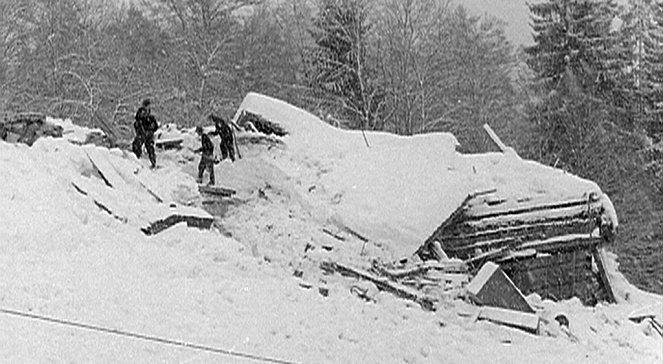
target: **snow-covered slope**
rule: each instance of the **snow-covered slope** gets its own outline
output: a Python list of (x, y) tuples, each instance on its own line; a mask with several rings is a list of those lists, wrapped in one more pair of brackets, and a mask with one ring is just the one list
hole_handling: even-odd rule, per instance
[[(434, 314), (386, 293), (375, 293), (375, 302), (366, 302), (351, 294), (352, 279), (320, 274), (316, 261), (326, 258), (368, 260), (375, 254), (407, 255), (472, 191), (496, 187), (501, 194), (528, 192), (558, 196), (599, 190), (595, 184), (540, 165), (498, 155), (464, 156), (454, 153), (455, 138), (447, 134), (404, 138), (381, 133), (367, 133), (371, 147), (367, 149), (360, 133), (332, 129), (308, 113), (267, 97), (250, 94), (242, 105), (284, 125), (290, 133), (281, 144), (241, 144), (243, 158), (233, 163), (223, 162), (216, 166), (218, 184), (237, 189), (237, 194), (210, 232), (180, 224), (151, 237), (139, 232), (144, 223), (171, 210), (171, 203), (198, 211), (203, 199), (197, 192), (193, 177), (198, 159), (189, 148), (197, 144), (190, 131), (183, 134), (185, 149), (158, 153), (159, 170), (146, 169), (147, 162), (123, 151), (73, 145), (64, 140), (40, 139), (32, 148), (0, 142), (0, 328), (0, 363), (225, 363), (280, 362), (311, 363), (595, 363), (658, 363), (663, 357), (661, 338), (627, 319), (629, 312), (661, 301), (660, 297), (635, 290), (611, 265), (612, 279), (618, 282), (619, 304), (582, 307), (576, 299), (560, 303), (530, 299), (544, 319), (541, 337), (472, 318), (473, 308), (461, 301), (443, 302)], [(321, 230), (345, 224), (373, 240), (369, 247), (352, 240), (338, 241)], [(105, 176), (114, 187), (109, 187), (94, 170), (89, 156), (118, 173)], [(552, 318), (561, 311), (570, 319), (570, 331), (563, 331)], [(91, 325), (86, 328), (39, 320), (37, 316)], [(95, 203), (95, 199), (111, 211), (111, 215)]]

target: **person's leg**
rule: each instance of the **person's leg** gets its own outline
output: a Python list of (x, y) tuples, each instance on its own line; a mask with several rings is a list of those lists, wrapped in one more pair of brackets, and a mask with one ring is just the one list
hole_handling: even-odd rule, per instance
[(148, 154), (152, 167), (156, 167), (156, 160), (154, 142), (153, 138), (148, 138), (145, 143)]
[(208, 160), (208, 166), (210, 173), (210, 177), (209, 184), (211, 185), (215, 185), (215, 179), (214, 162), (212, 157), (209, 157)]
[(138, 135), (137, 134), (132, 143), (132, 149), (137, 158), (140, 159), (142, 154), (142, 143), (143, 145), (142, 138)]
[(202, 180), (203, 174), (205, 170), (205, 157), (201, 155), (201, 159), (198, 166), (198, 174), (197, 183), (202, 183)]
[(232, 140), (232, 138), (227, 146), (228, 155), (233, 163), (235, 160), (235, 154), (234, 145)]
[(225, 141), (222, 139), (219, 145), (222, 156), (222, 160), (224, 160), (228, 157), (228, 153), (226, 147)]

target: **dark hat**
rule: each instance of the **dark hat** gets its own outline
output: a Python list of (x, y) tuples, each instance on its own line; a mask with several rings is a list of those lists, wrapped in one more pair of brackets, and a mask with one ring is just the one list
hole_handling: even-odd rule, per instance
[(147, 98), (143, 100), (142, 105), (145, 106), (149, 106), (151, 104), (151, 100), (148, 98)]

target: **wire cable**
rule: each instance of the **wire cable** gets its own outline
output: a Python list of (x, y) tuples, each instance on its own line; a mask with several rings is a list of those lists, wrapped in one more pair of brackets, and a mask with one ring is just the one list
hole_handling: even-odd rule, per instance
[(299, 364), (291, 361), (261, 356), (256, 354), (240, 352), (192, 343), (131, 332), (72, 321), (8, 309), (0, 308), (0, 313), (47, 322), (59, 324), (72, 327), (112, 334), (164, 344), (225, 355), (249, 359), (257, 361), (281, 364)]

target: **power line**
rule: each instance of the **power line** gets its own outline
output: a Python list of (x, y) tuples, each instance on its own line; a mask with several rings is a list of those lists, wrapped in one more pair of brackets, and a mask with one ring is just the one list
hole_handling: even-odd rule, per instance
[(299, 364), (295, 362), (267, 357), (260, 356), (255, 354), (239, 352), (176, 340), (136, 333), (115, 329), (56, 318), (19, 311), (10, 309), (0, 308), (0, 313), (26, 318), (59, 324), (67, 326), (95, 331), (160, 343), (175, 346), (225, 355), (250, 359), (257, 361), (281, 364)]

